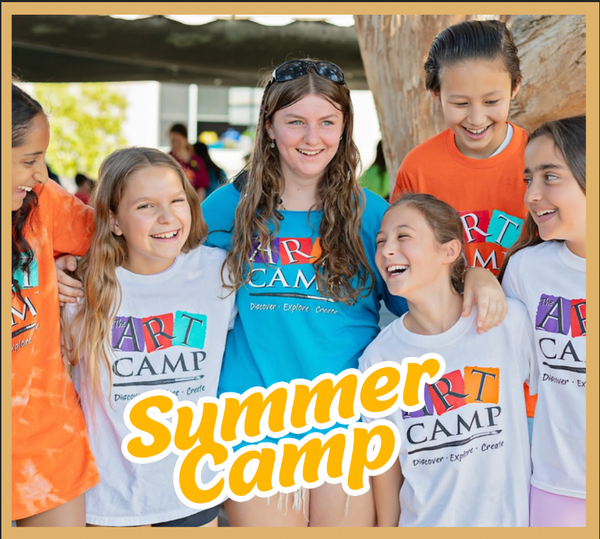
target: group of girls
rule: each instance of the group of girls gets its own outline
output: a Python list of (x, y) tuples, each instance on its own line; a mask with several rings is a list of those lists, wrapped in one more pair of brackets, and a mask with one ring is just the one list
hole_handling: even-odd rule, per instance
[[(439, 352), (446, 361), (446, 375), (427, 391), (424, 410), (391, 418), (403, 433), (399, 463), (373, 481), (373, 488), (361, 496), (347, 496), (340, 485), (327, 483), (274, 498), (224, 502), (232, 526), (529, 525), (530, 458), (523, 382), (540, 394), (533, 438), (532, 520), (546, 526), (545, 503), (552, 503), (560, 525), (585, 523), (585, 154), (585, 119), (556, 122), (536, 131), (524, 157), (526, 135), (505, 121), (520, 79), (506, 59), (506, 47), (516, 49), (502, 23), (476, 21), (458, 25), (470, 35), (465, 51), (439, 53), (445, 33), (437, 37), (428, 62), (434, 62), (431, 90), (440, 101), (449, 127), (431, 160), (447, 159), (426, 189), (447, 184), (445, 192), (467, 192), (461, 185), (471, 179), (456, 167), (472, 167), (488, 200), (473, 199), (460, 213), (497, 209), (500, 215), (523, 218), (522, 235), (504, 273), (506, 293), (523, 301), (506, 300), (495, 276), (483, 268), (466, 269), (463, 258), (464, 220), (446, 203), (430, 195), (411, 194), (391, 206), (357, 184), (358, 151), (352, 139), (353, 110), (343, 71), (331, 62), (292, 60), (277, 67), (266, 81), (253, 152), (246, 170), (201, 204), (179, 164), (155, 149), (129, 148), (110, 154), (101, 166), (93, 211), (49, 182), (41, 167), (49, 138), (49, 125), (40, 105), (13, 85), (13, 517), (19, 525), (216, 526), (217, 508), (199, 512), (179, 502), (172, 484), (174, 461), (167, 458), (151, 464), (133, 464), (120, 453), (126, 403), (145, 390), (163, 388), (188, 399), (214, 396), (356, 368), (427, 352)], [(84, 255), (80, 262), (65, 257), (59, 265), (77, 271), (74, 279), (59, 270), (63, 295), (58, 296), (53, 254)], [(82, 403), (61, 360), (58, 298), (64, 301), (62, 343)], [(378, 336), (380, 301), (400, 317)], [(423, 157), (403, 166), (398, 179), (420, 177)], [(472, 229), (487, 238), (494, 230), (480, 224)], [(417, 183), (399, 190), (420, 191)]]

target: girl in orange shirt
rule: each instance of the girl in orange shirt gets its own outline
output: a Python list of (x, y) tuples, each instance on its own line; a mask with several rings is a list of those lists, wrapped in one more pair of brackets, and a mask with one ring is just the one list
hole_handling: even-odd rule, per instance
[(84, 492), (100, 481), (89, 445), (84, 419), (77, 396), (62, 359), (60, 340), (59, 305), (54, 259), (54, 253), (82, 254), (88, 249), (93, 223), (93, 211), (54, 182), (49, 182), (44, 157), (50, 138), (49, 124), (40, 104), (13, 84), (12, 89), (12, 302), (11, 316), (12, 332), (12, 519), (17, 521), (17, 526), (85, 526)]

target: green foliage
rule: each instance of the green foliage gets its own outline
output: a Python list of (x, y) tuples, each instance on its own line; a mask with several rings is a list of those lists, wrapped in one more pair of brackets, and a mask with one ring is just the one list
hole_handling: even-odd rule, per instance
[(50, 145), (47, 154), (47, 161), (59, 177), (74, 177), (78, 171), (90, 177), (97, 178), (99, 167), (103, 159), (113, 151), (126, 145), (126, 140), (120, 131), (126, 116), (127, 99), (108, 83), (37, 83), (32, 85), (34, 89), (34, 95), (43, 107), (48, 116), (51, 128)]

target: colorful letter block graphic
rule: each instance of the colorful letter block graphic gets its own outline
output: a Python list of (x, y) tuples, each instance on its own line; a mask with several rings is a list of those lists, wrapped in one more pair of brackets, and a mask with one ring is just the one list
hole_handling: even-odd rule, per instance
[(571, 301), (571, 335), (574, 337), (586, 336), (586, 299), (575, 299)]
[[(19, 283), (19, 285), (23, 290), (39, 286), (38, 266), (36, 258), (32, 251), (28, 251), (27, 255), (34, 256), (30, 264), (29, 269), (25, 274), (21, 266), (15, 271), (14, 276), (15, 280)], [(22, 258), (25, 258), (26, 254), (25, 253), (22, 253)]]
[(523, 220), (504, 212), (495, 209), (490, 217), (489, 211), (485, 210), (480, 211), (463, 211), (459, 212), (463, 226), (464, 238), (465, 243), (479, 243), (484, 242), (496, 244), (508, 249), (516, 240), (519, 236)]
[(519, 236), (523, 220), (498, 210), (494, 210), (488, 228), (488, 235), (485, 241), (498, 244), (507, 249), (510, 248)]
[(116, 318), (112, 328), (112, 349), (124, 351), (150, 352), (175, 346), (185, 346), (203, 349), (205, 344), (207, 328), (207, 316), (200, 314), (183, 311), (178, 311), (174, 314), (170, 313), (143, 318), (121, 316)]
[(281, 265), (310, 263), (312, 256), (313, 242), (311, 238), (279, 238), (279, 242), (281, 262)]
[(253, 251), (250, 255), (250, 260), (257, 263), (281, 266), (289, 265), (312, 264), (321, 254), (320, 238), (294, 238), (283, 237), (279, 238), (274, 238), (269, 249), (262, 249), (257, 241), (253, 245)]
[(464, 373), (464, 383), (465, 393), (467, 394), (466, 403), (479, 403), (484, 402), (497, 404), (499, 397), (499, 390), (500, 368), (494, 368), (466, 367)]
[(441, 415), (448, 411), (464, 406), (466, 403), (466, 399), (464, 379), (460, 370), (456, 370), (446, 374), (428, 388), (437, 414)]
[(464, 374), (458, 370), (447, 373), (434, 384), (427, 385), (424, 393), (425, 401), (425, 406), (420, 410), (412, 412), (402, 412), (403, 419), (423, 417), (423, 416), (442, 415), (447, 412), (469, 404), (486, 403), (498, 404), (499, 400), (500, 374), (500, 368), (471, 366), (464, 369)]
[(147, 351), (151, 352), (158, 349), (170, 347), (173, 336), (173, 313), (159, 315), (143, 318), (142, 321)]
[(540, 299), (536, 315), (536, 330), (540, 330), (553, 333), (568, 335), (570, 327), (570, 314), (571, 304), (570, 300), (550, 295), (543, 294)]
[(112, 346), (114, 350), (131, 351), (143, 351), (145, 347), (142, 323), (142, 319), (131, 317), (116, 317), (115, 321), (112, 328)]
[(207, 316), (177, 310), (175, 318), (174, 335), (172, 344), (188, 346), (201, 349), (204, 348), (207, 328)]
[(459, 213), (463, 225), (464, 239), (464, 243), (482, 242), (486, 241), (488, 227), (490, 220), (489, 212), (485, 210), (483, 211), (463, 211)]

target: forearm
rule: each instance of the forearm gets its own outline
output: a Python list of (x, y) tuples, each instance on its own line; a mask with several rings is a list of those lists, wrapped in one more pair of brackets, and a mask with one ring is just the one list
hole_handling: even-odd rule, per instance
[(377, 523), (378, 527), (397, 527), (399, 522), (400, 513), (399, 494), (402, 481), (402, 477), (400, 467), (397, 461), (391, 468), (384, 473), (373, 477), (373, 491), (375, 503)]

